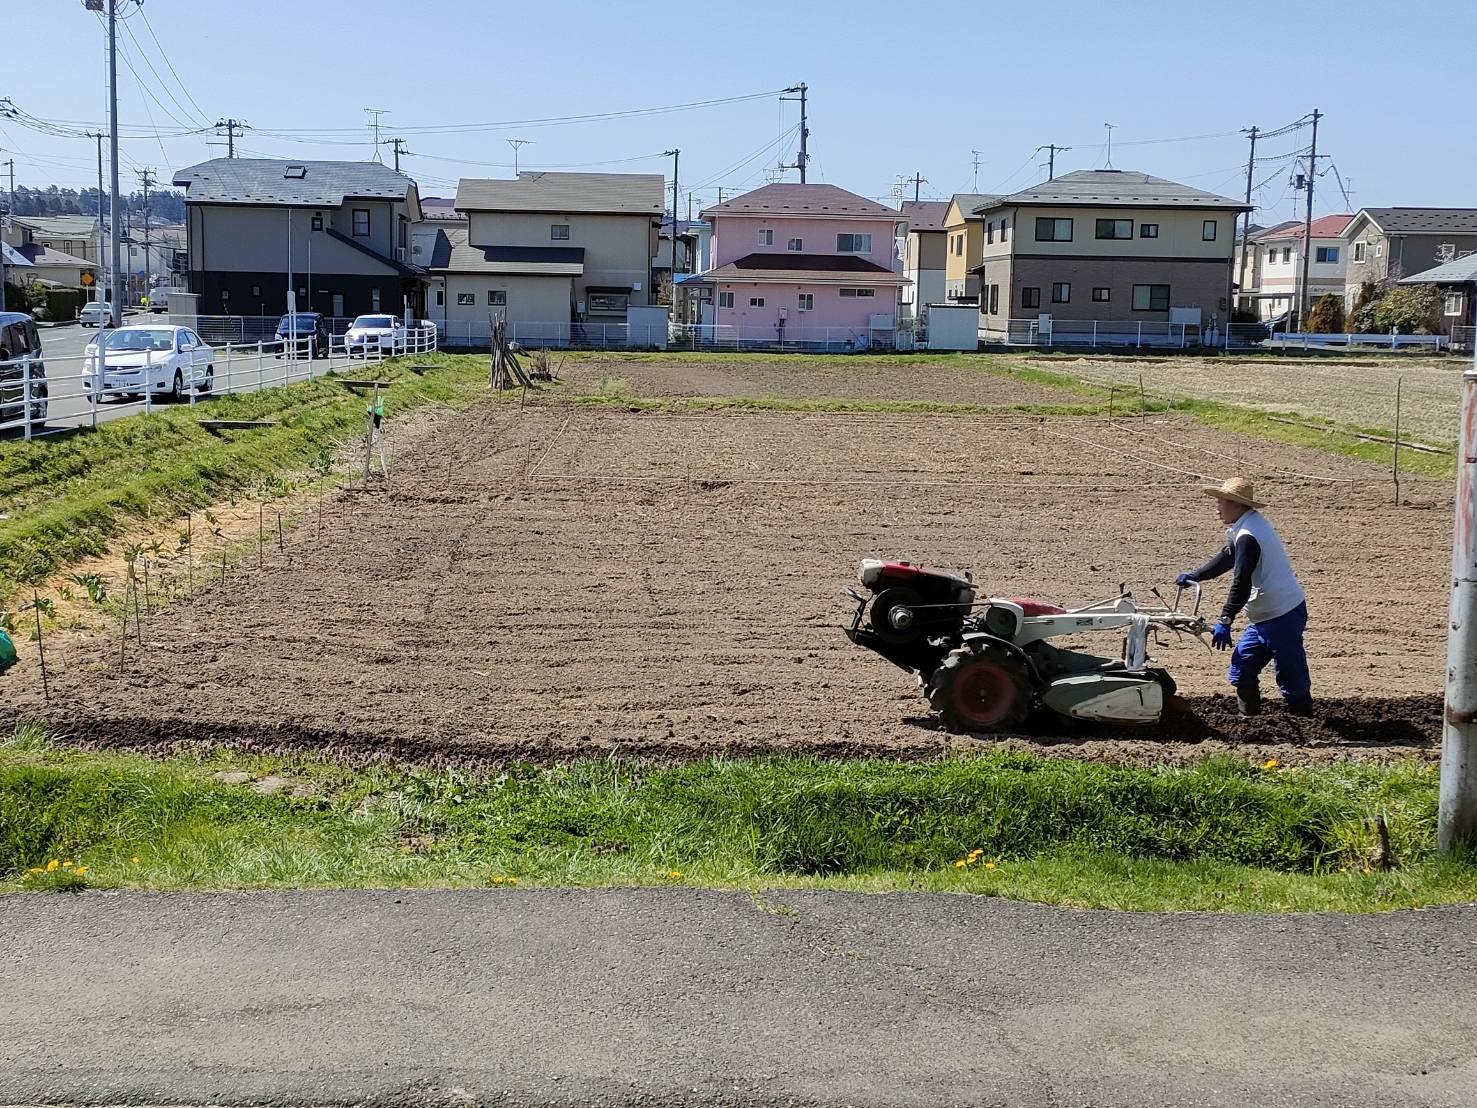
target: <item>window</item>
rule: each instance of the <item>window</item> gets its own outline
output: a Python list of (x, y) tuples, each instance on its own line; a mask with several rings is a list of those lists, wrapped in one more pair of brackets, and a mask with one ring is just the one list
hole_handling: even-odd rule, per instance
[(300, 180), (305, 179), (307, 170), (306, 166), (295, 164), (286, 167), (284, 174), (284, 179), (296, 179)]
[(1141, 223), (1139, 230), (1139, 236), (1142, 238), (1155, 238), (1159, 237), (1159, 225), (1156, 223)]
[(799, 238), (790, 238), (787, 243), (787, 250), (791, 252), (801, 252), (803, 249), (803, 241)]
[(1317, 247), (1315, 254), (1315, 261), (1319, 263), (1337, 263), (1339, 260), (1340, 247)]
[(488, 290), (487, 295), (487, 305), (491, 307), (505, 307), (507, 303), (507, 294), (505, 290)]
[(371, 289), (371, 297), (372, 311), (376, 312), (380, 311), (381, 301), (381, 296), (379, 288)]
[(986, 238), (986, 244), (993, 244), (994, 240), (995, 226), (994, 220), (987, 223)]
[(1110, 302), (1111, 295), (1110, 288), (1104, 287), (1093, 287), (1091, 297), (1092, 301), (1102, 303)]
[(1375, 251), (1375, 257), (1378, 258), (1383, 257), (1384, 250), (1382, 242), (1381, 244), (1376, 244)]
[(1002, 218), (1000, 225), (1001, 242), (1004, 243), (1009, 241), (1009, 228), (1008, 221)]
[(1070, 283), (1060, 282), (1052, 284), (1052, 303), (1070, 303)]
[(1288, 246), (1283, 248), (1282, 255), (1282, 259), (1283, 263), (1289, 263), (1292, 259), (1292, 247)]
[(570, 225), (566, 224), (551, 224), (551, 240), (568, 240), (570, 237)]
[(321, 214), (316, 214), (311, 217), (311, 222), (310, 226), (312, 231), (323, 231), (323, 219)]
[(872, 234), (847, 234), (843, 233), (836, 236), (836, 252), (841, 253), (857, 253), (866, 254), (872, 252)]
[(1131, 239), (1133, 235), (1133, 221), (1128, 219), (1108, 219), (1098, 218), (1096, 222), (1095, 237), (1100, 240), (1107, 239)]
[(619, 293), (589, 292), (586, 299), (589, 313), (618, 313), (627, 311), (629, 300), (628, 293)]
[(354, 237), (369, 237), (371, 233), (370, 216), (370, 211), (366, 209), (353, 209), (352, 214), (352, 233)]
[(749, 306), (754, 307), (761, 308), (765, 306), (765, 299), (762, 297), (751, 297), (749, 300)]
[(460, 292), (456, 294), (456, 301), (458, 306), (475, 306), (475, 294), (470, 292), (464, 293)]
[(841, 288), (839, 292), (840, 298), (870, 298), (875, 296), (875, 289), (871, 288)]
[(801, 312), (808, 312), (813, 310), (814, 306), (814, 295), (809, 293), (800, 293), (798, 296), (798, 310)]
[(1068, 218), (1037, 217), (1036, 222), (1036, 241), (1072, 241), (1073, 235), (1073, 220)]
[(1463, 295), (1459, 292), (1448, 292), (1445, 298), (1445, 309), (1444, 314), (1448, 316), (1461, 316)]
[(1366, 260), (1365, 253), (1366, 247), (1364, 242), (1356, 242), (1353, 247), (1353, 261), (1356, 263), (1364, 263)]
[(261, 297), (261, 285), (252, 285), (251, 297)]
[(1022, 289), (1022, 308), (1039, 308), (1041, 303), (1040, 294), (1040, 288), (1036, 287), (1026, 287)]
[(719, 308), (732, 308), (734, 305), (734, 295), (732, 291), (722, 291), (718, 293), (717, 303)]
[(762, 229), (758, 231), (758, 245), (763, 246), (773, 246), (773, 229)]
[(1132, 311), (1168, 311), (1170, 298), (1170, 285), (1134, 285), (1132, 292)]
[(445, 294), (443, 289), (437, 289), (435, 296), (435, 305), (439, 307), (444, 307), (445, 299)]
[(1202, 241), (1215, 241), (1217, 237), (1217, 220), (1204, 220), (1202, 224)]
[(988, 297), (987, 310), (989, 314), (997, 314), (999, 310), (999, 285), (993, 283), (989, 286)]

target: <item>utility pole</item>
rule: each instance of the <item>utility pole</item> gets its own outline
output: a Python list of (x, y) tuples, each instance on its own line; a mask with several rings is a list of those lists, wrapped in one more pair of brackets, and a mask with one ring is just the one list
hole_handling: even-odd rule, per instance
[(234, 142), (237, 133), (243, 131), (245, 126), (244, 122), (230, 118), (220, 120), (214, 125), (217, 130), (224, 129), (227, 136), (228, 158), (235, 159)]
[(382, 162), (380, 151), (381, 141), (381, 115), (388, 114), (388, 110), (380, 109), (365, 108), (364, 111), (371, 117), (370, 128), (373, 134), (373, 161)]
[(977, 150), (972, 150), (973, 160), (973, 177), (972, 192), (978, 193), (978, 175), (980, 164), (981, 152)]
[[(1243, 213), (1239, 275), (1235, 287), (1244, 291), (1246, 286), (1246, 271), (1248, 256), (1249, 226), (1251, 217), (1251, 208), (1255, 159), (1255, 151), (1259, 128), (1254, 126), (1244, 132), (1249, 135), (1250, 145), (1247, 167), (1245, 202), (1248, 209)], [(1228, 311), (1226, 325), (1227, 335), (1234, 316), (1235, 305), (1234, 300), (1235, 290), (1228, 285)]]
[(679, 244), (678, 223), (679, 186), (678, 180), (680, 149), (675, 148), (663, 153), (667, 156), (672, 156), (674, 161), (673, 168), (672, 195), (673, 193), (671, 235), (671, 272), (672, 276), (671, 303), (674, 319), (676, 306), (676, 278), (678, 270), (678, 248)]
[(1036, 152), (1047, 151), (1049, 155), (1048, 170), (1048, 181), (1054, 179), (1054, 172), (1055, 158), (1058, 153), (1063, 153), (1071, 150), (1072, 148), (1058, 146), (1054, 144), (1048, 144), (1037, 148)]
[(9, 187), (6, 204), (0, 207), (0, 312), (6, 311), (5, 284), (6, 277), (5, 270), (3, 238), (6, 222), (14, 207), (14, 159), (10, 158), (5, 164), (9, 169)]
[(400, 159), (403, 153), (408, 155), (409, 151), (404, 149), (406, 141), (401, 138), (393, 138), (389, 140), (385, 140), (387, 144), (391, 145), (394, 153), (394, 168), (397, 173), (400, 172)]
[(519, 152), (521, 147), (535, 141), (520, 138), (504, 140), (513, 148), (514, 160), (515, 180), (519, 175)]
[[(111, 322), (114, 329), (122, 325), (122, 279), (121, 244), (117, 217), (120, 207), (117, 75), (117, 10), (119, 3), (129, 0), (84, 0), (84, 5), (88, 10), (101, 11), (106, 3), (108, 36), (110, 180), (111, 244), (112, 271), (114, 288), (111, 300)], [(104, 344), (99, 336), (99, 349)]]
[(14, 209), (15, 198), (14, 194), (15, 190), (15, 162), (13, 157), (3, 164), (7, 166), (9, 175), (8, 200), (10, 210)]
[(102, 130), (93, 135), (97, 141), (97, 270), (102, 276), (102, 281), (98, 281), (93, 284), (93, 300), (100, 300), (108, 289), (108, 263), (103, 259), (102, 246), (103, 231), (102, 220)]
[(921, 178), (921, 174), (915, 171), (915, 175), (913, 179), (914, 187), (914, 202), (917, 203), (920, 201), (921, 193), (921, 184), (925, 183), (925, 179)]
[(1306, 204), (1302, 251), (1302, 260), (1298, 299), (1298, 314), (1297, 319), (1299, 330), (1303, 330), (1308, 314), (1307, 295), (1308, 291), (1311, 242), (1311, 232), (1317, 157), (1317, 129), (1321, 113), (1315, 108), (1312, 114), (1312, 132), (1308, 167), (1309, 171), (1306, 180)]
[(150, 169), (146, 168), (139, 173), (143, 188), (144, 248), (144, 295), (148, 296), (151, 286), (151, 258), (150, 254), (151, 242), (151, 215), (149, 203), (149, 190), (154, 181), (154, 174)]
[(1438, 849), (1445, 854), (1477, 846), (1477, 636), (1477, 536), (1477, 401), (1477, 358), (1473, 367), (1463, 373), (1455, 517), (1444, 719), (1438, 814)]
[[(807, 182), (808, 148), (808, 134), (807, 98), (808, 86), (802, 82), (783, 91), (788, 94), (793, 93), (798, 94), (800, 109), (799, 149), (796, 163), (788, 165), (781, 164), (780, 169), (798, 168), (801, 185)], [(782, 95), (781, 101), (794, 98)]]

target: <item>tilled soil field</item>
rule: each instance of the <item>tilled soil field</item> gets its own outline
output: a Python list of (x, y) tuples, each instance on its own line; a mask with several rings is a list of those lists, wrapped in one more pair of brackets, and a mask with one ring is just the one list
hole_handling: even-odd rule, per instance
[[(842, 594), (863, 555), (896, 556), (974, 571), (985, 592), (1081, 604), (1113, 594), (1121, 582), (1142, 595), (1202, 561), (1224, 538), (1200, 483), (1241, 469), (1253, 476), (1310, 592), (1309, 648), (1322, 718), (1302, 722), (1281, 714), (1274, 694), (1262, 719), (1241, 723), (1221, 685), (1225, 659), (1188, 640), (1158, 652), (1194, 709), (1147, 732), (1054, 728), (1009, 742), (1057, 753), (1139, 761), (1183, 760), (1226, 748), (1288, 760), (1429, 755), (1438, 739), (1451, 501), (1444, 483), (1404, 483), (1408, 506), (1396, 507), (1379, 472), (1327, 455), (1222, 435), (1179, 416), (1129, 424), (1011, 417), (723, 412), (688, 414), (488, 405), (445, 419), (432, 439), (398, 458), (391, 491), (347, 492), (330, 505), (321, 539), (312, 522), (288, 536), (287, 549), (151, 619), (121, 668), (115, 642), (70, 658), (53, 681), (53, 717), (81, 741), (147, 747), (214, 739), (263, 748), (319, 747), (349, 757), (395, 756), (436, 761), (544, 760), (611, 751), (655, 758), (772, 751), (927, 756), (963, 741), (935, 730), (912, 678), (843, 638), (852, 607)], [(39, 689), (27, 689), (16, 711), (41, 715)], [(1110, 654), (1118, 641), (1105, 635), (1091, 645)]]

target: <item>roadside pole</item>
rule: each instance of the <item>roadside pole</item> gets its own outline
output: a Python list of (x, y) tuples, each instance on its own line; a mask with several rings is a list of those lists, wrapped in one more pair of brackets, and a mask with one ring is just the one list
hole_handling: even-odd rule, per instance
[(1438, 848), (1443, 854), (1477, 846), (1477, 355), (1473, 367), (1463, 373), (1458, 477), (1456, 491), (1448, 649), (1438, 820)]

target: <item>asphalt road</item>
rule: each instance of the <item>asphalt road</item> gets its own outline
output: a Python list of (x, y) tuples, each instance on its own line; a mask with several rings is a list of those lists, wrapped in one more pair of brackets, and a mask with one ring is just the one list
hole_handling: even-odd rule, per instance
[(1477, 906), (1363, 917), (1150, 915), (1063, 910), (970, 896), (773, 893), (762, 896), (674, 889), (23, 895), (0, 898), (0, 1104), (340, 1105), (557, 1105), (1150, 1106), (1470, 1106), (1477, 1084)]
[[(91, 398), (83, 392), (80, 377), (85, 366), (82, 360), (85, 346), (97, 338), (96, 328), (69, 325), (41, 329), (42, 347), (49, 379), (48, 428), (63, 429), (91, 424), (93, 408)], [(308, 360), (286, 361), (269, 353), (259, 361), (253, 352), (227, 354), (218, 347), (215, 362), (216, 394), (232, 391), (250, 391), (286, 382), (289, 368), (295, 380), (307, 380)], [(99, 402), (96, 413), (99, 422), (137, 415), (147, 409), (143, 401), (108, 399)], [(348, 359), (340, 355), (311, 363), (314, 377), (349, 365)], [(155, 324), (169, 326), (169, 316), (138, 313), (125, 316), (125, 326)], [(209, 403), (209, 398), (196, 396), (196, 406)], [(155, 398), (154, 404), (166, 405), (170, 402)]]

